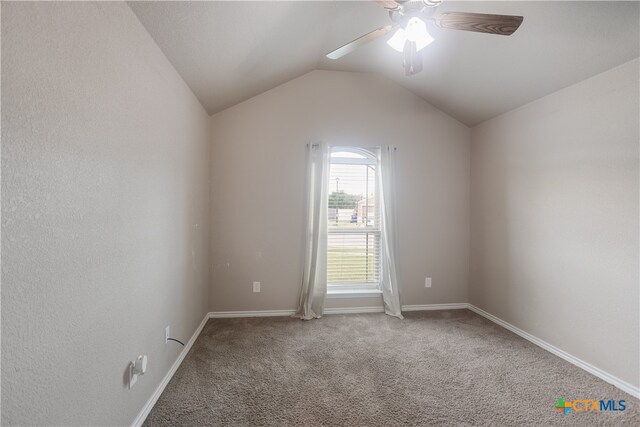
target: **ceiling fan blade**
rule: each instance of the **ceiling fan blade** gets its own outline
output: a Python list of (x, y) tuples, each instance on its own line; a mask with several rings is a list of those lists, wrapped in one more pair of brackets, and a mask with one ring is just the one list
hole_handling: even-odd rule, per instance
[(347, 54), (353, 51), (359, 47), (388, 33), (393, 28), (390, 24), (370, 32), (342, 46), (327, 54), (326, 56), (331, 59), (338, 59)]
[(378, 4), (386, 9), (391, 10), (395, 10), (399, 8), (400, 4), (395, 1), (391, 0), (373, 0)]
[(523, 16), (499, 15), (457, 12), (448, 12), (440, 15), (434, 20), (439, 27), (449, 29), (469, 31), (509, 36), (515, 32), (523, 21)]

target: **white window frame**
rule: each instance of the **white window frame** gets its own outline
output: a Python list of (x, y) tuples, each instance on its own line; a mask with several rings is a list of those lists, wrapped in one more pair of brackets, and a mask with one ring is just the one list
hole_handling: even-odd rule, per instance
[[(372, 283), (368, 282), (362, 283), (335, 283), (327, 283), (327, 298), (351, 298), (380, 296), (382, 293), (380, 283)], [(366, 158), (353, 158), (339, 157), (333, 158), (330, 154), (329, 159), (330, 164), (349, 164), (376, 165), (376, 178), (379, 173), (379, 155), (380, 147), (364, 147), (336, 145), (330, 147), (330, 153), (339, 152), (349, 152), (363, 156)], [(326, 233), (330, 234), (353, 233), (362, 234), (366, 231), (345, 229), (340, 231), (328, 229)], [(381, 224), (379, 223), (378, 230), (368, 231), (371, 233), (378, 233), (378, 239), (381, 239)], [(376, 203), (378, 203), (379, 197), (378, 179), (376, 179)], [(381, 264), (379, 269), (383, 270)], [(379, 276), (382, 277), (382, 270)], [(382, 258), (382, 252), (379, 257)], [(378, 218), (379, 222), (382, 219)], [(382, 251), (382, 246), (379, 250)]]

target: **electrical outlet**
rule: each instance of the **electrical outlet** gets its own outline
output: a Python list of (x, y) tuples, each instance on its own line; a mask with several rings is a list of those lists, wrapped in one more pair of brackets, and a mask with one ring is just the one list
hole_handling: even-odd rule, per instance
[(129, 390), (133, 387), (138, 380), (139, 376), (144, 375), (147, 369), (147, 354), (143, 355), (139, 355), (137, 359), (129, 363), (128, 369), (129, 379), (128, 383), (129, 385)]
[(432, 280), (431, 277), (426, 277), (425, 280), (425, 288), (431, 288), (432, 284)]
[(170, 337), (170, 326), (166, 326), (165, 331), (165, 344), (167, 344)]
[(128, 383), (129, 389), (133, 388), (133, 387), (136, 383), (138, 379), (138, 375), (134, 373), (134, 366), (135, 368), (134, 362), (130, 362), (128, 369), (129, 371), (129, 381)]
[(253, 292), (256, 293), (260, 293), (261, 291), (261, 283), (259, 282), (253, 282)]

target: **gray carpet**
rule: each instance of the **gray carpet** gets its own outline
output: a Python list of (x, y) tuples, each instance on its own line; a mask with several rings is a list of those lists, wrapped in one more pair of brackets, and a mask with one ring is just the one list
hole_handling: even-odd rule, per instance
[[(209, 425), (224, 426), (407, 426), (430, 425), (640, 425), (639, 402), (631, 396), (468, 310), (409, 312), (403, 321), (381, 314), (333, 315), (307, 322), (285, 317), (229, 319), (211, 319), (145, 422), (146, 426)], [(554, 408), (559, 395), (568, 399), (625, 399), (628, 409), (623, 412), (571, 412), (565, 416)]]

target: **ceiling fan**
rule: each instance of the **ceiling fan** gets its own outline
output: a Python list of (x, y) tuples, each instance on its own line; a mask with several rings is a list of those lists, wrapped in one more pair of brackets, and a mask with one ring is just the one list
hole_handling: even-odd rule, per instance
[(519, 27), (523, 20), (523, 16), (501, 15), (458, 12), (447, 12), (434, 16), (434, 9), (441, 4), (443, 0), (373, 0), (388, 11), (392, 24), (381, 27), (366, 34), (334, 50), (326, 55), (330, 59), (338, 59), (365, 44), (381, 37), (394, 30), (393, 36), (386, 42), (389, 46), (404, 54), (403, 66), (407, 76), (412, 75), (422, 71), (422, 50), (434, 40), (427, 31), (425, 21), (431, 21), (441, 28), (469, 31), (508, 36), (514, 33)]

